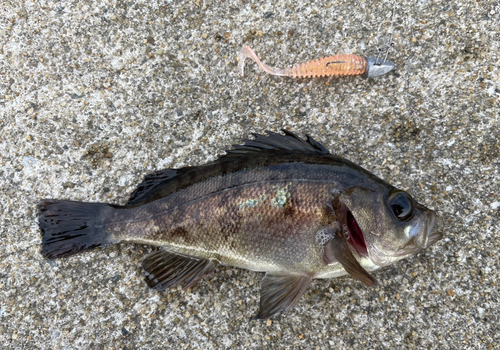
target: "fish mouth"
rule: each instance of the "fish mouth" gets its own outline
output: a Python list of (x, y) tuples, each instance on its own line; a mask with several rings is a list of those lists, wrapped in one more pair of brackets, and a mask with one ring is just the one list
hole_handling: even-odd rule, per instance
[(344, 227), (343, 233), (345, 238), (349, 244), (353, 247), (360, 256), (368, 256), (368, 252), (363, 233), (358, 224), (356, 220), (350, 210), (348, 210), (346, 216), (346, 223), (347, 229)]

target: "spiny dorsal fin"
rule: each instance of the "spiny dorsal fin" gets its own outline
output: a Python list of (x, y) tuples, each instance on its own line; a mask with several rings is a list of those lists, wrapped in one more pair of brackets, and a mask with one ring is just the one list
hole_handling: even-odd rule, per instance
[(329, 151), (322, 145), (307, 134), (305, 140), (293, 133), (285, 129), (281, 130), (286, 134), (284, 135), (266, 130), (267, 136), (255, 133), (251, 134), (256, 138), (253, 140), (245, 140), (243, 145), (233, 145), (233, 150), (227, 151), (228, 155), (220, 157), (233, 156), (239, 154), (249, 154), (270, 151), (296, 151), (308, 153), (323, 154), (321, 155), (329, 154)]

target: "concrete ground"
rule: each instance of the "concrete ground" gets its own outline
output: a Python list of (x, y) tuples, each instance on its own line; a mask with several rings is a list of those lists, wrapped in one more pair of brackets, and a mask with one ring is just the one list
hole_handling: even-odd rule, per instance
[[(300, 79), (267, 76), (250, 61), (243, 79), (237, 73), (237, 52), (244, 43), (251, 46), (266, 64), (282, 67), (337, 53), (355, 53), (365, 56), (375, 55), (389, 29), (394, 1), (278, 1), (274, 3), (244, 0), (204, 1), (120, 0), (1, 0), (0, 11), (0, 349), (218, 349), (233, 348), (366, 349), (500, 349), (499, 273), (500, 265), (500, 154), (500, 7), (497, 1), (422, 1), (395, 2), (394, 49), (389, 57), (398, 69), (378, 79), (366, 80), (360, 77)], [(379, 284), (369, 289), (350, 277), (314, 281), (295, 308), (269, 321), (249, 321), (257, 310), (262, 274), (224, 266), (190, 290), (152, 291), (144, 283), (141, 261), (154, 247), (127, 244), (50, 262), (39, 255), (40, 236), (36, 216), (36, 202), (44, 197), (123, 204), (144, 175), (157, 169), (204, 164), (253, 133), (285, 128), (300, 134), (309, 133), (331, 150), (357, 163), (396, 186), (409, 191), (420, 202), (438, 212), (437, 228), (446, 238), (425, 252), (376, 272)]]

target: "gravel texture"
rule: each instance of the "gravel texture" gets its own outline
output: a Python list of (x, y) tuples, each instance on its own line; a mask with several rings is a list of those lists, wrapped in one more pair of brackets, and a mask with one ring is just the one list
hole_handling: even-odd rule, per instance
[[(497, 1), (439, 1), (397, 2), (395, 9), (394, 48), (390, 58), (399, 68), (379, 79), (346, 78), (294, 79), (267, 76), (249, 61), (244, 78), (237, 73), (237, 53), (242, 44), (250, 45), (266, 64), (284, 67), (337, 52), (373, 56), (389, 29), (394, 1), (278, 1), (273, 4), (244, 0), (204, 1), (2, 0), (0, 10), (0, 349), (223, 349), (227, 348), (452, 349), (500, 349), (499, 257), (500, 245), (500, 116), (500, 6)], [(376, 272), (379, 284), (369, 289), (350, 277), (314, 281), (296, 308), (269, 321), (249, 321), (257, 310), (262, 274), (224, 266), (190, 290), (153, 291), (147, 288), (140, 265), (145, 255), (155, 248), (129, 244), (103, 249), (51, 262), (40, 257), (36, 210), (37, 199), (48, 197), (123, 204), (145, 174), (161, 168), (204, 164), (253, 133), (285, 127), (300, 134), (309, 133), (331, 150), (359, 164), (393, 184), (412, 193), (418, 201), (439, 212), (436, 229), (444, 232), (446, 238), (424, 253)]]

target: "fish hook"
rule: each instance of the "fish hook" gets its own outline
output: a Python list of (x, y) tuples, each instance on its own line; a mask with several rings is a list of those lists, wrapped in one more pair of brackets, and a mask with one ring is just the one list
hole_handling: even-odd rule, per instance
[[(390, 50), (396, 45), (393, 41), (393, 29), (396, 3), (394, 3), (393, 10), (393, 12), (391, 20), (391, 25), (384, 39), (383, 45), (379, 47), (377, 47), (378, 54), (375, 61), (375, 65), (380, 65), (381, 63), (388, 60)], [(381, 54), (385, 49), (385, 56), (383, 60), (379, 60), (381, 55)]]

